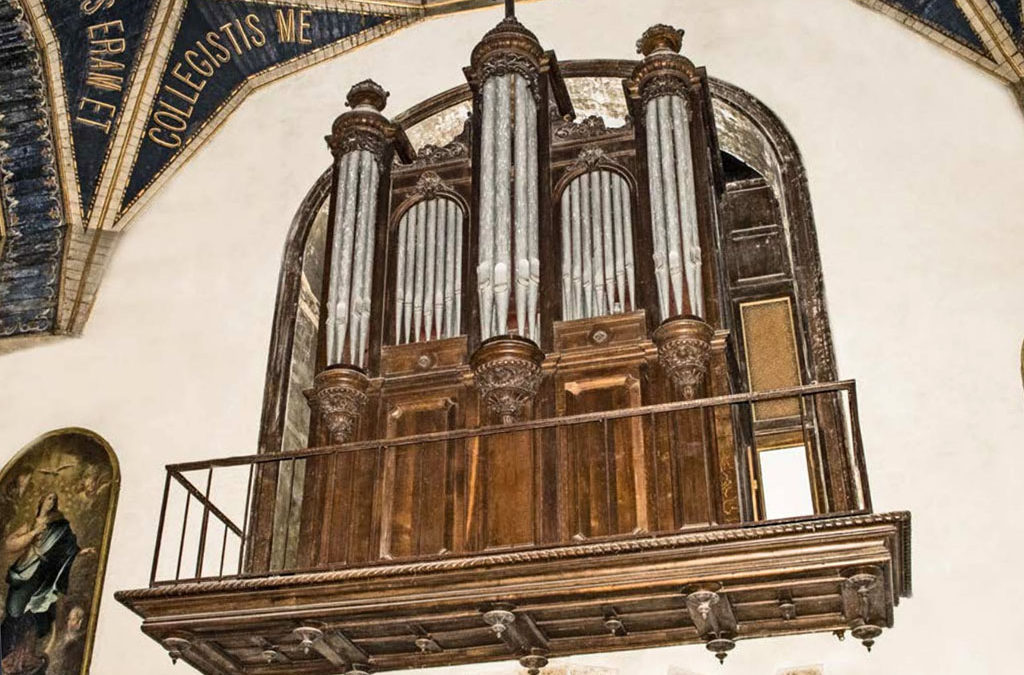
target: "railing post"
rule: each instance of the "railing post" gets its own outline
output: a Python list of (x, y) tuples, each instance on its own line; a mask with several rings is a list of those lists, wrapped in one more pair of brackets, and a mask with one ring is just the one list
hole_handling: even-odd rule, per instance
[(212, 482), (213, 467), (211, 466), (208, 470), (207, 482), (204, 497), (203, 514), (200, 531), (200, 537), (198, 545), (195, 579), (202, 578), (202, 567), (205, 556), (206, 541), (208, 529), (209, 517), (209, 498)]
[(167, 510), (169, 493), (169, 488), (171, 480), (171, 476), (168, 470), (165, 475), (165, 482), (158, 524), (158, 528), (150, 577), (150, 587), (155, 585), (161, 549)]
[(861, 507), (868, 512), (872, 512), (873, 508), (864, 455), (862, 437), (859, 422), (859, 411), (857, 402), (856, 385), (852, 382), (847, 385), (849, 410), (851, 430), (853, 436), (854, 450), (853, 456), (856, 458), (858, 475), (860, 479), (860, 495), (862, 502)]

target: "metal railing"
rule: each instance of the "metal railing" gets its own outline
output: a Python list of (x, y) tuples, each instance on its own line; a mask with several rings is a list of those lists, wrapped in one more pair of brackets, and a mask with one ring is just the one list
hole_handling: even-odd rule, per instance
[[(605, 460), (607, 503), (594, 496), (596, 507), (616, 511), (610, 486), (621, 467), (613, 460), (639, 441), (651, 456), (659, 453), (657, 428), (693, 411), (722, 412), (733, 441), (729, 448), (735, 459), (740, 515), (731, 521), (732, 525), (758, 523), (758, 436), (765, 433), (754, 412), (758, 403), (788, 399), (800, 401), (800, 414), (791, 427), (807, 451), (809, 484), (815, 496), (815, 510), (806, 517), (871, 511), (854, 381), (843, 381), (535, 420), (515, 424), (462, 429), (328, 446), (287, 453), (236, 456), (168, 465), (151, 572), (151, 585), (246, 576), (263, 576), (346, 566), (353, 561), (312, 562), (297, 554), (310, 530), (302, 524), (322, 508), (309, 481), (322, 479), (314, 469), (338, 458), (372, 455), (370, 482), (375, 486), (388, 479), (388, 460), (398, 452), (463, 451), (529, 433), (545, 449), (554, 441), (554, 452), (573, 452), (573, 434), (589, 434), (590, 450)], [(415, 558), (492, 551), (495, 545), (483, 538), (461, 540), (459, 545), (391, 556), (378, 536), (375, 553), (356, 562), (370, 565), (401, 557)], [(672, 528), (651, 526), (641, 536), (672, 531), (720, 527), (721, 498), (709, 498), (709, 515), (690, 516), (681, 502), (668, 505), (677, 512)], [(720, 477), (707, 469), (703, 477), (687, 477), (681, 463), (683, 478), (707, 488), (709, 495), (722, 488)], [(387, 509), (377, 504), (372, 508), (373, 532), (387, 530)], [(674, 442), (658, 456), (673, 457), (680, 452)], [(466, 491), (464, 484), (436, 487), (440, 491)], [(594, 533), (593, 538), (624, 535), (622, 531)], [(622, 434), (623, 425), (633, 423), (637, 432)], [(572, 538), (544, 544), (548, 546), (574, 543)], [(463, 501), (473, 502), (472, 495), (459, 494)], [(349, 526), (344, 520), (332, 526), (340, 529)], [(657, 492), (656, 480), (645, 489)], [(640, 518), (639, 514), (627, 514), (626, 520)], [(638, 503), (649, 497), (638, 493)], [(316, 535), (323, 538), (322, 523)]]

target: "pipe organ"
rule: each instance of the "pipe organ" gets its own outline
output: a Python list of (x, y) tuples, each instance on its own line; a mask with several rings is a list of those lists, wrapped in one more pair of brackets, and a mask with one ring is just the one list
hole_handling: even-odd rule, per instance
[[(869, 647), (893, 621), (893, 607), (910, 592), (909, 513), (873, 513), (859, 428), (855, 385), (835, 375), (820, 266), (800, 156), (781, 123), (753, 97), (708, 75), (681, 54), (683, 31), (659, 24), (643, 33), (639, 60), (562, 62), (510, 15), (473, 49), (464, 85), (423, 102), (392, 121), (383, 114), (388, 93), (370, 80), (355, 85), (327, 140), (333, 156), (323, 243), (301, 228), (282, 278), (259, 454), (170, 466), (151, 586), (117, 596), (145, 618), (146, 632), (203, 673), (362, 673), (514, 658), (536, 675), (553, 656), (699, 642), (721, 660), (744, 639), (810, 632), (848, 632)], [(620, 80), (626, 123), (612, 128), (601, 115), (577, 116), (569, 79)], [(472, 112), (456, 139), (414, 149), (408, 132), (467, 104)], [(229, 470), (248, 472), (232, 493), (241, 503), (221, 507), (210, 491)], [(284, 426), (303, 423), (307, 449), (280, 451)], [(175, 518), (170, 492), (185, 489), (180, 541), (164, 534)], [(202, 513), (199, 539), (188, 546), (190, 510)], [(803, 496), (796, 511), (779, 510), (786, 492)], [(167, 555), (177, 559), (169, 579), (159, 575)], [(312, 314), (317, 325), (299, 332), (297, 319)]]

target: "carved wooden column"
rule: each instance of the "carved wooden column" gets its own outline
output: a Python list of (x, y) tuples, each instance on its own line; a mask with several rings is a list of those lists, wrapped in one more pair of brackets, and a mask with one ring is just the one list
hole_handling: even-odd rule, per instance
[[(550, 105), (566, 116), (573, 114), (566, 89), (558, 76), (555, 54), (543, 50), (536, 36), (510, 15), (484, 36), (474, 49), (465, 74), (474, 93), (473, 132), (473, 210), (469, 243), (471, 260), (464, 287), (476, 312), (469, 315), (464, 328), (468, 334), (473, 380), (486, 413), (480, 420), (510, 423), (553, 408), (550, 378), (542, 385), (545, 353), (553, 347), (553, 324), (560, 312), (560, 241), (542, 235), (553, 231), (550, 210)], [(527, 432), (491, 436), (480, 441), (478, 453), (472, 455), (470, 470), (479, 472), (474, 532), (480, 547), (532, 544), (546, 537), (542, 514), (554, 512), (553, 491), (544, 482), (545, 457), (550, 453)]]
[(317, 421), (327, 430), (326, 440), (331, 443), (343, 443), (352, 438), (367, 399), (368, 367), (376, 368), (379, 359), (384, 283), (382, 271), (386, 266), (386, 236), (391, 167), (395, 153), (405, 160), (411, 159), (412, 151), (402, 129), (381, 115), (389, 94), (370, 79), (351, 87), (347, 100), (351, 111), (342, 114), (335, 121), (327, 141), (334, 157), (333, 178), (327, 237), (317, 362), (319, 370), (308, 396)]
[(659, 24), (648, 29), (638, 42), (638, 49), (645, 57), (625, 84), (631, 110), (638, 129), (638, 163), (645, 168), (640, 187), (641, 201), (650, 206), (644, 221), (650, 235), (645, 241), (652, 265), (647, 267), (646, 282), (657, 289), (657, 314), (662, 325), (654, 334), (661, 362), (684, 398), (696, 398), (704, 389), (713, 329), (721, 325), (721, 316), (716, 234), (717, 210), (716, 165), (712, 159), (718, 152), (709, 106), (710, 96), (705, 72), (680, 54), (683, 31)]

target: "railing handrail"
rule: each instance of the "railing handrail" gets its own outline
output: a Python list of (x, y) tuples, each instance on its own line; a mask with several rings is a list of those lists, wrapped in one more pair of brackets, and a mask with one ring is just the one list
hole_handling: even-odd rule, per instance
[[(722, 406), (841, 391), (850, 391), (853, 405), (856, 389), (855, 381), (850, 379), (834, 382), (818, 383), (758, 392), (750, 392), (614, 410), (532, 420), (518, 423), (459, 429), (392, 438), (385, 438), (285, 452), (254, 454), (170, 464), (166, 466), (166, 471), (182, 480), (181, 473), (214, 468), (269, 463), (276, 463), (371, 449), (380, 449), (448, 441), (551, 428), (559, 428), (582, 424), (687, 410)], [(856, 421), (856, 411), (851, 411), (854, 417)]]

